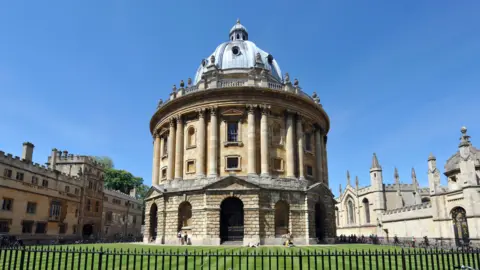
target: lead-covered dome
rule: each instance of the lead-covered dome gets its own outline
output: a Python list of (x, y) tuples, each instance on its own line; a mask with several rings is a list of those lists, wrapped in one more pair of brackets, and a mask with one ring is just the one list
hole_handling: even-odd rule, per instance
[(202, 74), (206, 71), (208, 67), (212, 66), (212, 59), (217, 69), (225, 71), (239, 69), (248, 70), (252, 68), (261, 66), (265, 69), (269, 70), (272, 77), (279, 82), (283, 82), (282, 73), (278, 64), (272, 55), (256, 46), (256, 44), (248, 40), (248, 33), (246, 28), (237, 19), (237, 23), (230, 29), (229, 41), (220, 44), (208, 58), (202, 60), (202, 62), (197, 70), (194, 81), (195, 85), (201, 80)]

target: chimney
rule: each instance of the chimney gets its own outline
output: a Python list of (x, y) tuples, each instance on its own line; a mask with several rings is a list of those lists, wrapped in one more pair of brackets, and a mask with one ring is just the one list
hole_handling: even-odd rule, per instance
[(53, 170), (57, 169), (56, 168), (57, 155), (58, 151), (56, 148), (53, 148), (52, 150), (50, 164), (50, 168)]
[(132, 197), (136, 197), (136, 188), (132, 188), (134, 189), (130, 190), (130, 196)]
[(24, 142), (23, 144), (22, 159), (23, 160), (30, 162), (32, 162), (33, 152), (34, 146), (32, 143), (28, 142)]

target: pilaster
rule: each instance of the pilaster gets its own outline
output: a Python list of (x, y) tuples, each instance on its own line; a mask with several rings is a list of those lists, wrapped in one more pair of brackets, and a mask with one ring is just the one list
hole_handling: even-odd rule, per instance
[(217, 177), (218, 175), (217, 170), (218, 164), (217, 166), (218, 156), (218, 128), (217, 107), (213, 107), (211, 108), (210, 109), (210, 123), (211, 127), (210, 132), (209, 155), (209, 169), (208, 173), (210, 177)]
[(173, 118), (171, 118), (169, 123), (170, 127), (169, 129), (168, 146), (168, 159), (167, 176), (167, 180), (172, 180), (174, 177), (174, 173), (175, 155), (174, 151), (175, 139), (175, 131), (176, 133), (175, 126), (175, 122)]
[(305, 179), (304, 168), (305, 170), (304, 161), (304, 136), (302, 119), (300, 115), (297, 115), (296, 131), (298, 148), (298, 165), (299, 179)]
[(205, 122), (205, 108), (202, 108), (197, 110), (198, 116), (199, 117), (198, 126), (197, 133), (198, 131), (198, 140), (197, 144), (198, 150), (198, 158), (196, 162), (196, 167), (197, 177), (205, 177), (205, 153), (206, 149)]
[(248, 162), (247, 171), (248, 175), (257, 175), (256, 170), (256, 150), (255, 129), (255, 110), (257, 106), (258, 105), (247, 105), (248, 115), (248, 129), (247, 133), (248, 139), (247, 145), (248, 143)]
[(177, 179), (182, 179), (183, 177), (183, 156), (184, 156), (183, 152), (184, 146), (183, 147), (184, 141), (184, 134), (183, 119), (181, 115), (179, 115), (175, 117), (176, 125), (176, 141), (175, 148), (176, 146), (175, 157), (175, 174), (174, 178)]
[(286, 177), (289, 178), (295, 178), (294, 153), (295, 153), (294, 144), (294, 131), (293, 116), (291, 112), (287, 111), (286, 114), (286, 119), (287, 117), (286, 124)]

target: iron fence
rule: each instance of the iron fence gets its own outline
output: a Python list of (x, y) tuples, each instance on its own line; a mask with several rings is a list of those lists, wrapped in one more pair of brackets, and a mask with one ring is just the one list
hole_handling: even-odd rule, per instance
[(407, 249), (382, 251), (378, 250), (344, 251), (320, 250), (313, 251), (306, 249), (293, 249), (272, 251), (268, 249), (249, 249), (237, 251), (233, 250), (217, 250), (213, 251), (195, 250), (185, 250), (169, 251), (156, 249), (142, 250), (131, 250), (83, 248), (66, 247), (36, 248), (4, 248), (0, 250), (0, 269), (33, 269), (37, 270), (74, 269), (94, 270), (113, 269), (163, 269), (233, 269), (349, 269), (469, 269), (479, 269), (480, 261), (479, 249), (469, 250), (441, 250)]

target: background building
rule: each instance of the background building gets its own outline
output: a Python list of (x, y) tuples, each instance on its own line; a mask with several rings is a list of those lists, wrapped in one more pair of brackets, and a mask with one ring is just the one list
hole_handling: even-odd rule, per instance
[(411, 237), (448, 238), (458, 244), (462, 241), (479, 241), (480, 217), (480, 210), (477, 206), (480, 202), (480, 153), (471, 143), (465, 127), (461, 129), (462, 135), (459, 150), (446, 161), (444, 174), (447, 178), (447, 186), (440, 186), (440, 171), (436, 164), (436, 159), (432, 154), (428, 158), (428, 179), (429, 187), (423, 188), (419, 187), (415, 169), (411, 170), (411, 184), (401, 184), (399, 174), (396, 168), (394, 175), (394, 184), (384, 184), (381, 165), (374, 153), (370, 174), (371, 185), (366, 187), (359, 187), (357, 177), (354, 187), (351, 183), (350, 177), (347, 171), (347, 187), (342, 191), (341, 187), (335, 210), (337, 227), (337, 235), (344, 234), (366, 235), (375, 234), (385, 237)]
[[(127, 217), (130, 222), (125, 231), (136, 236), (140, 235), (141, 215), (140, 209), (143, 202), (128, 195), (115, 191), (109, 191), (105, 193), (121, 201), (120, 205), (112, 208), (104, 200), (104, 168), (91, 157), (70, 154), (66, 151), (52, 150), (52, 155), (48, 157), (47, 167), (32, 162), (34, 144), (27, 142), (23, 144), (22, 157), (14, 156), (0, 151), (0, 196), (1, 200), (0, 219), (0, 233), (17, 236), (25, 242), (44, 242), (52, 240), (70, 240), (93, 237), (97, 238), (110, 236), (104, 234), (102, 219), (105, 205), (116, 214)], [(140, 224), (134, 224), (133, 219)]]
[(177, 243), (176, 235), (179, 230), (187, 231), (195, 244), (218, 244), (231, 241), (256, 242), (268, 244), (280, 244), (282, 235), (291, 230), (295, 242), (305, 244), (321, 241), (332, 241), (335, 233), (333, 196), (328, 187), (327, 154), (326, 148), (329, 119), (315, 93), (311, 98), (301, 90), (298, 80), (291, 82), (288, 74), (283, 76), (276, 59), (249, 40), (249, 35), (245, 27), (237, 22), (229, 32), (229, 41), (220, 44), (210, 56), (203, 60), (193, 80), (181, 81), (178, 90), (175, 85), (167, 103), (161, 101), (149, 125), (154, 139), (152, 185), (146, 200), (145, 242), (154, 241), (169, 244)]
[(115, 240), (122, 236), (127, 237), (134, 237), (136, 238), (141, 237), (141, 231), (143, 207), (142, 201), (135, 199), (135, 189), (128, 195), (118, 191), (104, 189), (103, 214), (102, 220), (103, 222), (103, 237), (109, 240)]

